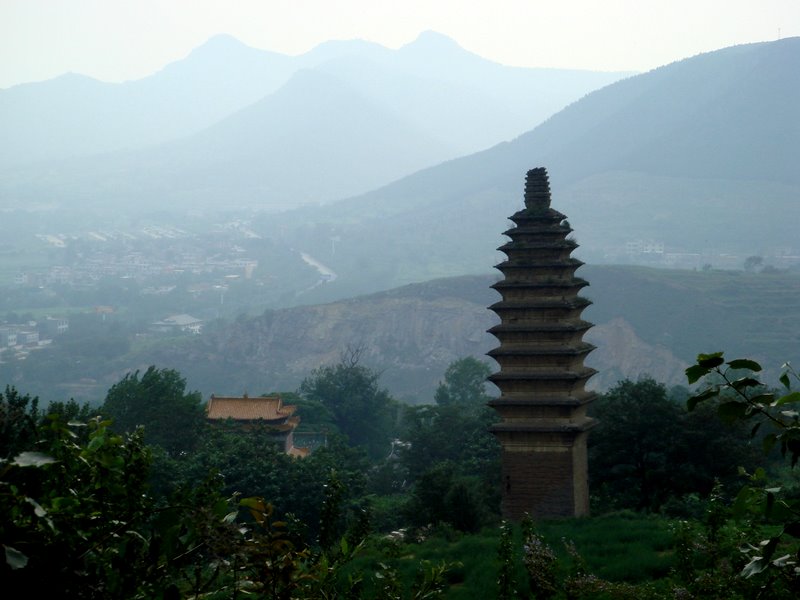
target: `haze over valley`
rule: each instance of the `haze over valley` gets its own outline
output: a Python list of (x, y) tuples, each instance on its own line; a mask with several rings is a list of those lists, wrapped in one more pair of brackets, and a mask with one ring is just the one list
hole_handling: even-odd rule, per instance
[[(2, 374), (21, 385), (54, 385), (81, 398), (96, 399), (124, 372), (161, 362), (179, 366), (205, 395), (230, 387), (293, 389), (310, 369), (335, 360), (344, 347), (360, 345), (406, 400), (426, 403), (447, 363), (463, 355), (482, 355), (491, 348), (491, 291), (429, 297), (426, 290), (491, 282), (508, 217), (520, 208), (524, 171), (540, 164), (550, 171), (554, 206), (569, 216), (596, 300), (593, 310), (601, 389), (619, 378), (657, 372), (674, 384), (704, 338), (682, 336), (655, 322), (667, 308), (654, 309), (666, 296), (681, 315), (691, 302), (710, 303), (705, 327), (724, 316), (727, 301), (704, 288), (703, 278), (720, 283), (723, 271), (745, 271), (747, 290), (779, 280), (792, 290), (800, 262), (796, 233), (800, 187), (795, 157), (800, 154), (800, 38), (743, 45), (694, 56), (642, 74), (503, 66), (473, 54), (442, 34), (427, 32), (396, 50), (361, 41), (328, 42), (296, 57), (252, 48), (229, 36), (218, 36), (151, 76), (124, 83), (106, 83), (74, 74), (0, 90), (1, 311), (7, 330), (55, 316), (72, 320), (70, 334), (37, 347), (2, 348)], [(105, 335), (113, 348), (103, 365), (92, 364), (90, 348), (82, 368), (59, 355), (70, 335), (79, 347)], [(645, 281), (671, 289), (669, 271), (606, 270), (610, 264), (689, 270), (698, 275), (680, 278), (685, 294), (633, 293)], [(764, 352), (773, 362), (790, 355), (797, 336), (790, 326), (783, 337), (776, 332)], [(404, 317), (402, 299), (411, 296), (415, 312), (435, 314), (436, 326)], [(605, 288), (615, 272), (634, 304), (612, 300)], [(633, 360), (646, 347), (654, 360)], [(73, 373), (56, 381), (41, 373)], [(609, 312), (606, 301), (626, 309)], [(723, 328), (709, 338), (720, 343)]]
[(110, 203), (129, 212), (168, 205), (175, 211), (242, 209), (273, 210), (327, 202), (371, 189), (440, 162), (479, 151), (523, 133), (583, 95), (629, 74), (504, 67), (467, 52), (447, 37), (429, 31), (397, 51), (359, 41), (325, 43), (304, 55), (292, 57), (250, 48), (229, 36), (216, 36), (183, 59), (142, 80), (111, 85), (74, 74), (0, 91), (0, 160), (4, 166), (2, 194), (13, 202), (39, 202), (43, 197), (57, 199), (57, 206), (101, 210)]

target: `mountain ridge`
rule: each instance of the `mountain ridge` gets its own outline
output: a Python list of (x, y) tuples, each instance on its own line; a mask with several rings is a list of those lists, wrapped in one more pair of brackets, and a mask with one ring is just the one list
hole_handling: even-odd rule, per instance
[[(642, 75), (624, 79), (587, 95), (525, 134), (481, 152), (430, 167), (377, 190), (324, 207), (281, 215), (276, 222), (298, 245), (323, 260), (341, 276), (337, 284), (356, 278), (364, 260), (340, 243), (335, 257), (304, 234), (306, 222), (343, 239), (360, 238), (359, 250), (382, 259), (375, 271), (375, 286), (389, 287), (448, 274), (458, 275), (492, 268), (507, 216), (519, 210), (525, 171), (543, 165), (549, 172), (554, 206), (567, 215), (581, 244), (580, 257), (590, 262), (630, 262), (627, 243), (653, 239), (665, 246), (659, 260), (683, 261), (683, 266), (728, 265), (738, 255), (738, 267), (747, 255), (800, 256), (795, 230), (787, 224), (800, 222), (800, 173), (793, 164), (800, 153), (800, 80), (793, 75), (800, 67), (800, 37), (780, 41), (742, 46), (686, 59)], [(276, 235), (268, 223), (261, 224), (265, 235)]]
[[(358, 41), (345, 41), (322, 44), (296, 57), (250, 47), (230, 36), (214, 36), (181, 59), (168, 64), (149, 76), (121, 83), (101, 83), (106, 94), (84, 93), (74, 86), (63, 94), (80, 100), (80, 105), (68, 105), (69, 110), (62, 110), (63, 97), (53, 80), (13, 86), (0, 91), (0, 162), (7, 166), (29, 164), (34, 161), (90, 155), (129, 148), (142, 148), (197, 132), (276, 91), (300, 68), (316, 68), (333, 59), (356, 55), (370, 56), (387, 64), (404, 62), (398, 53), (373, 43)], [(595, 75), (583, 85), (586, 89), (614, 79), (613, 75)], [(473, 62), (480, 58), (460, 49), (461, 54)], [(80, 115), (78, 126), (70, 121), (71, 113)], [(521, 70), (525, 77), (535, 77), (537, 72)], [(36, 109), (28, 109), (32, 101)]]

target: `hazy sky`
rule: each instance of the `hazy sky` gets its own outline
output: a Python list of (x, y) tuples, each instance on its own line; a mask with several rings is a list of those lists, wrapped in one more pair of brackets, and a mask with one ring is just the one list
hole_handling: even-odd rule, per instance
[(0, 0), (0, 87), (49, 78), (71, 71), (110, 81), (141, 78), (182, 57), (216, 33), (229, 33), (251, 46), (296, 55), (326, 40), (362, 38), (395, 48), (414, 40), (420, 32), (429, 29), (444, 33), (470, 51), (507, 65), (643, 71), (699, 53), (732, 45), (800, 35), (800, 0), (319, 0)]

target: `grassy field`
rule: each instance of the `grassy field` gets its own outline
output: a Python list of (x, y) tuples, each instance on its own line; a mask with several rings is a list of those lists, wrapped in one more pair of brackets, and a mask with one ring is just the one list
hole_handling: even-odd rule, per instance
[[(674, 554), (671, 520), (625, 512), (598, 517), (545, 522), (536, 525), (536, 529), (558, 557), (562, 569), (567, 570), (574, 565), (564, 542), (573, 543), (589, 572), (607, 581), (632, 583), (651, 582), (667, 577), (673, 565)], [(497, 581), (500, 567), (498, 556), (499, 528), (494, 527), (472, 535), (449, 532), (435, 532), (419, 543), (406, 543), (377, 539), (373, 540), (351, 566), (350, 572), (374, 573), (382, 562), (396, 571), (408, 586), (414, 581), (421, 561), (458, 563), (449, 569), (447, 578), (450, 585), (445, 597), (450, 600), (479, 600), (496, 598), (498, 593)], [(516, 581), (523, 596), (528, 590), (527, 577), (522, 563), (521, 532), (518, 526), (515, 530), (515, 544)]]

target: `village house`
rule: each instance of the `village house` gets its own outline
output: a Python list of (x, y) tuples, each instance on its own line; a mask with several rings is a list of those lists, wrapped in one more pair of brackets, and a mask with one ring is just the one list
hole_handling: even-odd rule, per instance
[(13, 346), (17, 345), (17, 333), (15, 329), (8, 327), (0, 327), (0, 347)]
[(154, 322), (151, 326), (151, 330), (163, 333), (174, 333), (179, 332), (197, 334), (201, 333), (203, 325), (203, 321), (190, 315), (183, 314), (169, 316), (161, 321)]

